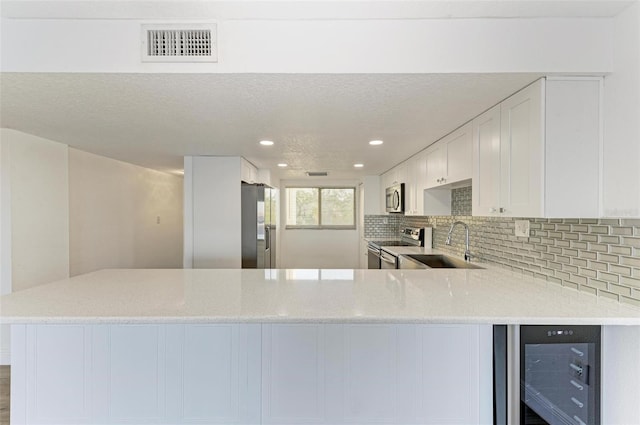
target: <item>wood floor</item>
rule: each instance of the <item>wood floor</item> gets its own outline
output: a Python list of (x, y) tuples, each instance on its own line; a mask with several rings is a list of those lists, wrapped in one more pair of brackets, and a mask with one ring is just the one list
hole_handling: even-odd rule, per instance
[(0, 425), (9, 425), (10, 394), (10, 366), (0, 366)]

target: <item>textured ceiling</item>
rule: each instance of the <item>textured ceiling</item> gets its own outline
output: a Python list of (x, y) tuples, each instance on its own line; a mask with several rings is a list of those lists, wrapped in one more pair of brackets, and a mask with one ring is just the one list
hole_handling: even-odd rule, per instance
[[(86, 151), (164, 171), (181, 169), (183, 155), (241, 155), (260, 168), (269, 168), (280, 178), (299, 178), (307, 171), (329, 171), (330, 178), (351, 178), (384, 172), (537, 78), (535, 74), (483, 75), (383, 74), (347, 75), (321, 74), (30, 74), (4, 73), (0, 75), (0, 125), (64, 143)], [(277, 162), (286, 162), (291, 166), (278, 176)], [(384, 145), (372, 148), (367, 142), (373, 139), (384, 139)], [(274, 140), (275, 146), (263, 147), (257, 143), (263, 139)], [(352, 165), (357, 162), (365, 163), (364, 169), (355, 170)]]

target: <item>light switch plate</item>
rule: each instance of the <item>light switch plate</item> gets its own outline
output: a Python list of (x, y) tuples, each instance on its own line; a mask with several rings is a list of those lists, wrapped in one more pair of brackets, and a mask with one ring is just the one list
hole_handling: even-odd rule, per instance
[(529, 220), (516, 220), (515, 223), (515, 236), (518, 237), (529, 237), (530, 235), (530, 224)]

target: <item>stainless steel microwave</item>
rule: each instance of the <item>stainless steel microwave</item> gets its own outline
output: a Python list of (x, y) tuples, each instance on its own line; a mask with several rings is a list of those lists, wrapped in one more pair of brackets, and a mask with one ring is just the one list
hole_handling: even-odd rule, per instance
[(385, 201), (386, 207), (386, 212), (395, 213), (404, 213), (404, 192), (405, 184), (401, 183), (387, 188), (386, 191)]

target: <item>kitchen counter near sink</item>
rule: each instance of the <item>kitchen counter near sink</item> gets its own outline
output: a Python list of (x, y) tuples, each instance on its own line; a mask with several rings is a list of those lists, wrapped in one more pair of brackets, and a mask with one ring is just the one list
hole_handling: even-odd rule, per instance
[[(1, 322), (6, 324), (55, 323), (303, 323), (411, 323), (550, 324), (556, 323), (579, 324), (640, 325), (640, 309), (597, 297), (482, 263), (483, 270), (447, 269), (425, 270), (368, 270), (356, 269), (326, 270), (285, 270), (177, 269), (103, 270), (62, 280), (0, 297)], [(422, 248), (394, 247), (394, 253), (438, 252)]]

